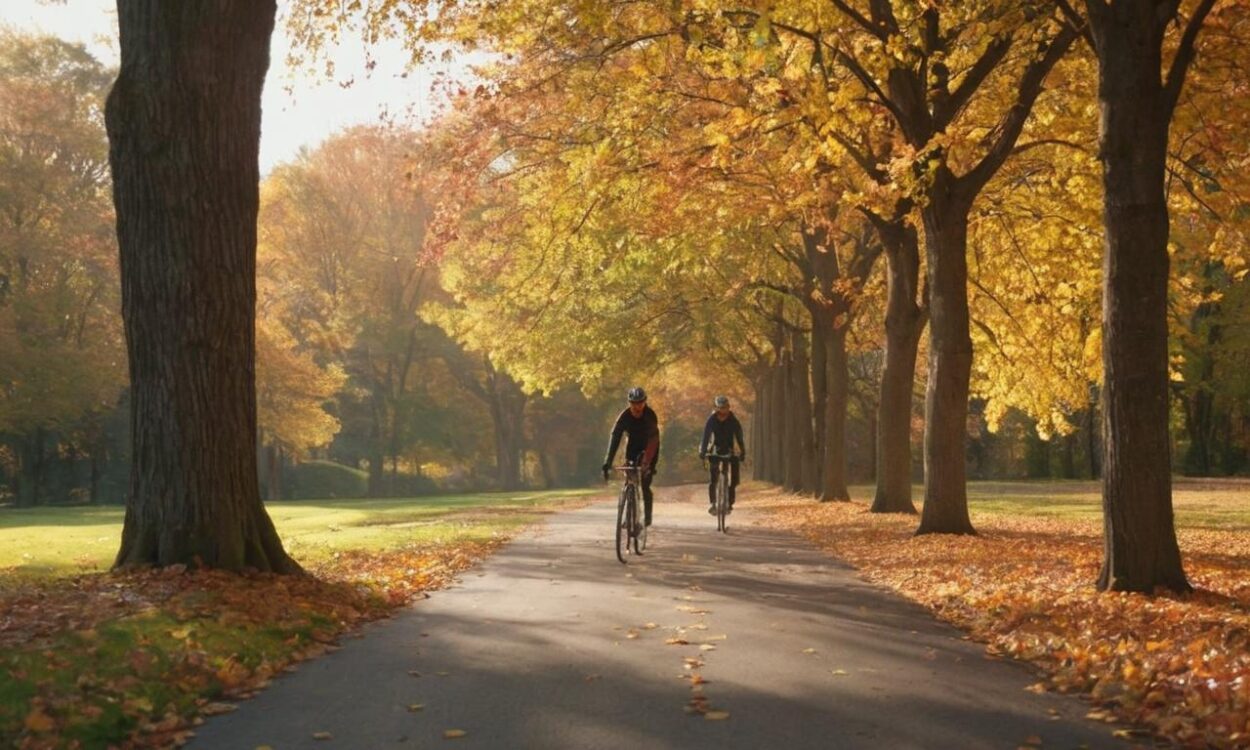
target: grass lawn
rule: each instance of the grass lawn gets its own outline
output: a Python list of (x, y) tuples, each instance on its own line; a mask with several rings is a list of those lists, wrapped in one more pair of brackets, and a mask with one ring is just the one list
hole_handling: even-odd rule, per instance
[(579, 504), (592, 489), (380, 499), (275, 502), (267, 507), (287, 548), (312, 576), (233, 575), (214, 571), (146, 570), (107, 572), (120, 542), (122, 508), (0, 509), (0, 746), (35, 748), (116, 747), (174, 747), (185, 741), (196, 717), (230, 709), (227, 702), (254, 692), (289, 664), (323, 654), (339, 636), (449, 582), (542, 514)]
[[(969, 509), (975, 525), (978, 516), (1034, 516), (1061, 520), (1092, 521), (1102, 522), (1101, 485), (1096, 481), (1056, 480), (1052, 481), (975, 481), (968, 484)], [(1173, 503), (1178, 529), (1250, 529), (1250, 478), (1200, 479), (1177, 478), (1173, 484)], [(873, 485), (857, 485), (850, 488), (853, 500), (871, 503), (875, 489)], [(919, 511), (924, 493), (923, 485), (914, 485), (913, 498)]]
[[(289, 552), (302, 563), (318, 562), (336, 552), (351, 550), (382, 550), (406, 544), (447, 543), (484, 540), (534, 521), (541, 513), (584, 497), (596, 490), (580, 489), (560, 491), (491, 493), (410, 498), (310, 500), (271, 502), (266, 506)], [(65, 508), (0, 509), (0, 573), (15, 573), (21, 577), (51, 575), (57, 576), (108, 569), (119, 547), (123, 513), (122, 507), (73, 507)]]

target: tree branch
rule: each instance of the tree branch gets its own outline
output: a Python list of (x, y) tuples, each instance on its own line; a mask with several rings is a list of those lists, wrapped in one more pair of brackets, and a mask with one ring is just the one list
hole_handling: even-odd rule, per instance
[(996, 172), (1011, 153), (1036, 100), (1042, 91), (1046, 76), (1063, 56), (1077, 37), (1077, 32), (1073, 27), (1065, 25), (1045, 49), (1042, 58), (1032, 61), (1022, 76), (1016, 101), (1004, 117), (998, 128), (998, 136), (978, 165), (959, 179), (959, 186), (966, 196), (975, 196)]
[(1217, 0), (1201, 0), (1186, 27), (1166, 78), (1164, 103), (1166, 108), (1166, 117), (1170, 119), (1180, 94), (1188, 70), (1196, 55), (1196, 39), (1206, 18)]

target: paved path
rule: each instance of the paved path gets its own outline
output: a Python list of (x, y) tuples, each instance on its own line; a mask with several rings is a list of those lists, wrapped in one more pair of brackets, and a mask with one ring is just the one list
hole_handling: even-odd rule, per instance
[[(729, 537), (717, 535), (696, 488), (659, 488), (650, 550), (624, 567), (615, 560), (610, 536), (615, 506), (605, 503), (550, 518), (546, 525), (509, 545), (458, 584), (347, 641), (343, 649), (303, 666), (233, 713), (209, 720), (191, 747), (216, 750), (370, 748), (698, 749), (989, 748), (1012, 750), (1037, 737), (1045, 748), (1129, 748), (1111, 736), (1111, 727), (1086, 721), (1084, 704), (1074, 698), (1026, 692), (1036, 679), (1024, 666), (985, 659), (982, 646), (962, 640), (958, 631), (933, 621), (923, 610), (869, 584), (794, 537), (753, 526), (747, 502), (732, 517)], [(698, 675), (707, 706), (729, 716), (715, 721), (685, 712), (695, 693), (691, 676)], [(449, 728), (466, 732), (460, 739), (443, 738)], [(313, 739), (315, 732), (330, 732), (332, 740)]]

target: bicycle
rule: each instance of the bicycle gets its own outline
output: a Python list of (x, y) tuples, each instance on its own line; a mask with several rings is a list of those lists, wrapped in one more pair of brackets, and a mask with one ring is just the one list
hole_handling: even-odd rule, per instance
[(723, 463), (719, 470), (714, 503), (715, 515), (717, 519), (717, 531), (727, 534), (727, 525), (726, 518), (730, 511), (729, 501), (730, 463), (735, 463), (739, 461), (739, 457), (732, 454), (707, 454), (704, 460), (718, 460)]
[(641, 555), (646, 546), (647, 530), (642, 505), (642, 467), (631, 465), (613, 467), (617, 471), (622, 472), (624, 478), (618, 503), (615, 533), (617, 559), (623, 564), (627, 563), (624, 557), (631, 552), (636, 555)]

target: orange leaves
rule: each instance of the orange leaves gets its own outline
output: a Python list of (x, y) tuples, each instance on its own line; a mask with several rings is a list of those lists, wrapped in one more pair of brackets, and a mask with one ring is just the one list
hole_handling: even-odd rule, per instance
[[(147, 570), (115, 574), (96, 574), (23, 587), (0, 595), (0, 653), (7, 668), (0, 677), (34, 697), (0, 704), (0, 736), (15, 737), (33, 747), (45, 747), (47, 738), (89, 731), (115, 745), (131, 747), (172, 747), (183, 741), (193, 718), (231, 712), (234, 704), (210, 700), (207, 696), (245, 697), (266, 686), (273, 675), (301, 660), (324, 654), (342, 634), (444, 584), (502, 543), (496, 541), (371, 553), (347, 552), (314, 568), (317, 576), (234, 575), (215, 571)], [(130, 723), (116, 722), (118, 709)]]
[(772, 523), (797, 530), (823, 548), (858, 567), (865, 578), (891, 587), (986, 641), (986, 651), (1032, 661), (1048, 673), (1048, 680), (1029, 689), (1085, 692), (1100, 704), (1090, 718), (1137, 723), (1186, 746), (1225, 748), (1245, 746), (1250, 739), (1250, 595), (1244, 576), (1250, 557), (1244, 534), (1225, 531), (1181, 531), (1180, 536), (1192, 580), (1206, 590), (1187, 596), (1102, 594), (1093, 589), (1102, 554), (1097, 520), (1079, 521), (1017, 516), (980, 515), (975, 519), (980, 537), (913, 537), (914, 519), (870, 514), (863, 505), (849, 503), (818, 504), (781, 497), (768, 501)]

